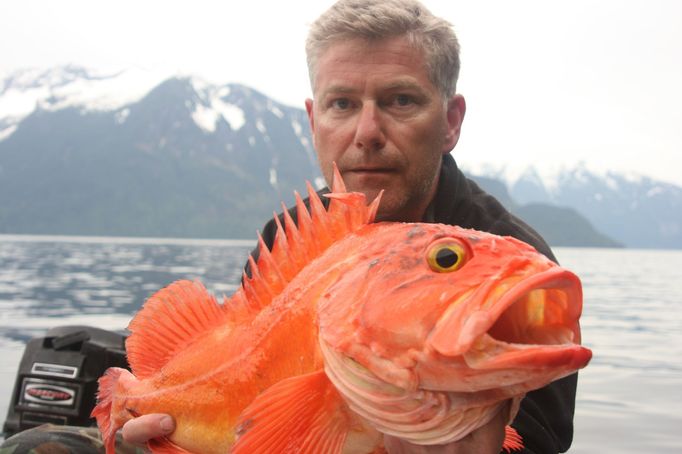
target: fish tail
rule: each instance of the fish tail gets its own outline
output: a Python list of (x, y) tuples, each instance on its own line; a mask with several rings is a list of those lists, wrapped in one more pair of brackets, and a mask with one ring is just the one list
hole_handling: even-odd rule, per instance
[(505, 437), (502, 448), (506, 453), (511, 453), (511, 451), (522, 450), (524, 446), (522, 438), (518, 432), (512, 427), (508, 425), (505, 428)]
[(97, 424), (101, 433), (107, 454), (115, 454), (115, 432), (122, 426), (125, 421), (117, 418), (114, 409), (114, 403), (120, 388), (119, 384), (122, 374), (133, 375), (125, 369), (112, 367), (106, 370), (103, 376), (99, 378), (98, 382), (99, 386), (97, 397), (98, 402), (90, 416), (96, 418)]

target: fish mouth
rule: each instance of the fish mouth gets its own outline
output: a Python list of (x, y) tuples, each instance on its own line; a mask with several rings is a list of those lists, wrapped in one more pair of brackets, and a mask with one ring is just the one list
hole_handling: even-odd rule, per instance
[(493, 305), (491, 316), (494, 321), (485, 332), (476, 336), (471, 348), (464, 356), (465, 363), (473, 369), (484, 370), (517, 369), (553, 371), (554, 380), (586, 366), (592, 355), (590, 350), (580, 345), (581, 340), (579, 320), (582, 310), (582, 289), (579, 278), (569, 271), (556, 267), (530, 277), (517, 284)]
[(460, 301), (451, 306), (455, 308), (440, 319), (430, 337), (430, 345), (440, 354), (452, 357), (461, 355), (469, 366), (476, 369), (526, 367), (541, 364), (547, 366), (560, 364), (576, 369), (584, 366), (589, 361), (588, 350), (580, 346), (580, 330), (578, 321), (582, 310), (582, 290), (579, 278), (571, 272), (559, 267), (553, 267), (512, 284), (503, 281), (490, 284), (488, 288), (470, 295), (465, 301)]
[(580, 333), (578, 322), (582, 309), (582, 291), (579, 278), (568, 270), (554, 268), (525, 279), (516, 285), (494, 304), (496, 310), (491, 314), (496, 321), (487, 331), (487, 335), (498, 341), (511, 344), (532, 345), (560, 345), (580, 342)]

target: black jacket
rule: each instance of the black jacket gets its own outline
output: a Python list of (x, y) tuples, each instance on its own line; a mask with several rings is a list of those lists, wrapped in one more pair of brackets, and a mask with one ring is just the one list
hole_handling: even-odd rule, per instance
[[(552, 251), (540, 235), (524, 222), (510, 213), (493, 197), (485, 192), (474, 182), (464, 176), (453, 159), (449, 154), (444, 157), (436, 195), (427, 212), (430, 221), (484, 231), (503, 236), (511, 236), (530, 244), (543, 254), (556, 262)], [(566, 451), (570, 446), (573, 434), (573, 422), (577, 374), (573, 374), (536, 391), (531, 392), (523, 399), (519, 413), (512, 424), (523, 437), (525, 448), (521, 453), (528, 454), (550, 454)], [(276, 225), (273, 218), (265, 226), (262, 233), (265, 243), (271, 248), (274, 240)], [(295, 207), (289, 211), (296, 220)], [(258, 257), (257, 249), (252, 252), (254, 259)], [(326, 188), (318, 193), (329, 192)], [(328, 199), (323, 197), (326, 204)]]

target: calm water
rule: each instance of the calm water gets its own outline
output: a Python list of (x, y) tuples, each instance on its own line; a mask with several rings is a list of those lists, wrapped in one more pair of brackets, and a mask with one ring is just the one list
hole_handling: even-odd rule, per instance
[[(682, 453), (682, 251), (617, 250), (558, 248), (554, 250), (561, 262), (582, 277), (586, 303), (582, 320), (583, 342), (594, 351), (594, 360), (580, 375), (573, 453)], [(105, 238), (25, 237), (0, 235), (0, 384), (5, 393), (0, 393), (0, 422), (4, 420), (24, 342), (56, 325), (85, 324), (110, 329), (122, 329), (147, 296), (176, 279), (201, 279), (214, 294), (231, 294), (239, 280), (243, 261), (253, 244), (247, 242), (142, 240)]]

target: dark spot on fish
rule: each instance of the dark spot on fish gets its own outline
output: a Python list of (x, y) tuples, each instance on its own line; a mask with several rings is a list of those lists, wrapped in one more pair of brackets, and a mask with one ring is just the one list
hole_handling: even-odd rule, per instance
[(126, 411), (132, 416), (135, 417), (139, 417), (140, 415), (134, 408), (126, 407)]
[(373, 259), (369, 264), (368, 268), (370, 269), (375, 266), (379, 263), (379, 259)]
[(426, 232), (423, 228), (419, 226), (415, 226), (409, 231), (408, 231), (407, 235), (406, 235), (408, 239), (416, 238), (422, 236), (424, 236)]
[(417, 268), (421, 265), (423, 261), (421, 257), (413, 256), (409, 256), (405, 257), (399, 257), (399, 268), (403, 270), (408, 270)]
[(247, 419), (238, 426), (237, 427), (235, 432), (237, 437), (239, 437), (245, 434), (252, 427), (254, 420), (249, 418), (250, 419)]

